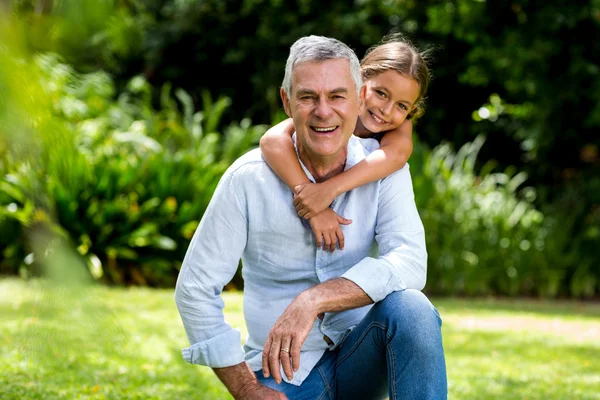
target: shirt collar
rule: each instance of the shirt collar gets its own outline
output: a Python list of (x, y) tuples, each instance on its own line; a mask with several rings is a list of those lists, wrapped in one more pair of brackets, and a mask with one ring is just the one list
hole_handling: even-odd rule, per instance
[[(349, 169), (361, 161), (366, 157), (365, 148), (361, 146), (360, 139), (352, 134), (347, 145), (347, 155), (344, 170), (345, 171)], [(316, 182), (314, 178), (300, 158), (298, 150), (296, 143), (296, 133), (292, 134), (292, 139), (295, 151), (301, 166), (304, 171), (309, 179), (314, 183)]]

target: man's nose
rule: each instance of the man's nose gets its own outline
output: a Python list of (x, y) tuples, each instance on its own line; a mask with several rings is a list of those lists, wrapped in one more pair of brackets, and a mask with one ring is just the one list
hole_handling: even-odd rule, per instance
[(328, 102), (327, 99), (321, 97), (317, 101), (316, 106), (314, 112), (315, 116), (316, 116), (322, 119), (326, 119), (331, 116), (332, 111), (331, 107)]

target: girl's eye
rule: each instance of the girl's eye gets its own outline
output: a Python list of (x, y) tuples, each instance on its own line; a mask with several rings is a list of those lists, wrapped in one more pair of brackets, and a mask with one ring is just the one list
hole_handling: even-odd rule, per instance
[(383, 98), (387, 97), (386, 96), (386, 95), (383, 91), (377, 90), (376, 89), (376, 93)]
[(400, 103), (398, 103), (398, 106), (404, 111), (408, 110), (407, 109), (407, 108), (404, 104)]

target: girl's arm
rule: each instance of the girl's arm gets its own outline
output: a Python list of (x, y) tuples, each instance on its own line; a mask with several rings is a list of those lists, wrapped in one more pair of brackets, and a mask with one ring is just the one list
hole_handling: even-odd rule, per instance
[(300, 185), (311, 183), (298, 161), (297, 155), (291, 138), (294, 132), (293, 120), (289, 118), (272, 127), (264, 134), (260, 140), (260, 148), (264, 159), (273, 170), (290, 188), (295, 195), (296, 193), (296, 187)]
[[(310, 217), (328, 208), (335, 197), (330, 191), (324, 192), (320, 196), (318, 193), (323, 184), (315, 184), (310, 181), (298, 161), (297, 155), (291, 137), (294, 132), (293, 120), (289, 118), (272, 127), (264, 134), (260, 140), (260, 148), (264, 159), (273, 170), (290, 188), (295, 197), (307, 188), (312, 187), (313, 196), (309, 206), (312, 212)], [(299, 211), (298, 215), (307, 219), (305, 212), (301, 213)]]
[(385, 133), (381, 141), (381, 147), (371, 153), (363, 160), (348, 170), (320, 184), (304, 186), (294, 199), (294, 204), (300, 216), (309, 219), (314, 216), (316, 211), (314, 205), (322, 203), (323, 199), (332, 200), (340, 194), (363, 185), (383, 178), (400, 169), (405, 165), (413, 150), (412, 133), (412, 124), (411, 120), (405, 120), (401, 126)]
[[(260, 140), (260, 146), (262, 154), (265, 160), (274, 171), (290, 188), (295, 195), (306, 187), (315, 186), (308, 178), (298, 161), (291, 137), (294, 131), (292, 119), (287, 119), (269, 129)], [(328, 207), (332, 200), (328, 203), (323, 205), (321, 209), (310, 218), (309, 222), (317, 240), (317, 246), (325, 251), (333, 252), (336, 247), (344, 249), (344, 236), (341, 230), (340, 224), (347, 225), (353, 222), (340, 216)]]

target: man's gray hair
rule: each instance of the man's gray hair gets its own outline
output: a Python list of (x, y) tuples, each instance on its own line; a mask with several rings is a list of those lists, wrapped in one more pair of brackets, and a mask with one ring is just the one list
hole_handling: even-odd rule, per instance
[(334, 59), (346, 59), (349, 61), (351, 74), (356, 86), (357, 93), (359, 93), (362, 86), (362, 77), (359, 60), (354, 51), (341, 41), (333, 38), (321, 36), (311, 35), (299, 39), (291, 46), (289, 55), (286, 64), (284, 79), (283, 78), (282, 87), (287, 96), (290, 97), (292, 82), (292, 77), (293, 69), (296, 65), (307, 62), (321, 62)]

